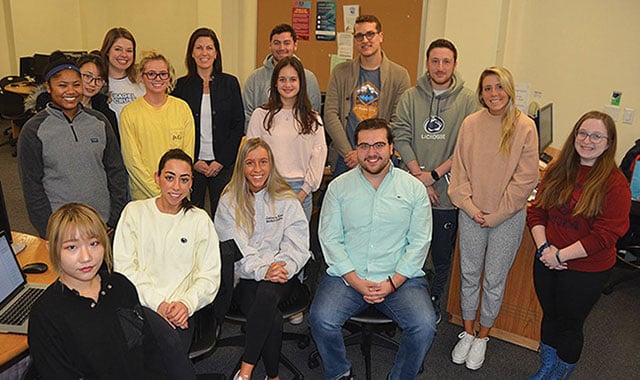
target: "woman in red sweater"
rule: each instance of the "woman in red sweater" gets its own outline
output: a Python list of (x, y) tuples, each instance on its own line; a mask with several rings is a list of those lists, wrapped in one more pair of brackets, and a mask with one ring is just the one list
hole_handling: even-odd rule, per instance
[(616, 259), (616, 242), (628, 230), (631, 199), (629, 185), (614, 161), (617, 142), (615, 123), (610, 116), (598, 111), (590, 111), (580, 117), (566, 141), (558, 157), (548, 167), (533, 205), (529, 207), (527, 219), (537, 249), (534, 267), (534, 280), (537, 295), (543, 310), (540, 351), (541, 365), (537, 373), (529, 379), (551, 378), (556, 379), (566, 379), (574, 369), (582, 351), (583, 341), (583, 323), (599, 297)]

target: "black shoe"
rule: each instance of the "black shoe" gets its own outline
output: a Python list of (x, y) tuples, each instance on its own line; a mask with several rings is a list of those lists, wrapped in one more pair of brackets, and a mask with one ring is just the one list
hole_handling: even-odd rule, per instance
[(432, 296), (431, 299), (436, 319), (436, 324), (440, 324), (442, 317), (440, 305), (440, 298), (437, 296)]
[(353, 380), (355, 377), (352, 372), (352, 369), (350, 368), (347, 374), (344, 375), (339, 378), (339, 380)]

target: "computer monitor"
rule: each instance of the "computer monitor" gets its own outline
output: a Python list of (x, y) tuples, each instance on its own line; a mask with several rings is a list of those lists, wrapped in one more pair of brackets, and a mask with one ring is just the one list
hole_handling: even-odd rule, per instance
[(9, 241), (9, 243), (12, 243), (11, 227), (10, 229), (8, 214), (4, 197), (2, 189), (2, 185), (0, 181), (0, 231), (5, 231)]
[(543, 158), (545, 149), (550, 146), (553, 140), (553, 105), (554, 104), (550, 103), (539, 109), (538, 116), (536, 120), (536, 124), (538, 132), (539, 142), (539, 152), (541, 159)]

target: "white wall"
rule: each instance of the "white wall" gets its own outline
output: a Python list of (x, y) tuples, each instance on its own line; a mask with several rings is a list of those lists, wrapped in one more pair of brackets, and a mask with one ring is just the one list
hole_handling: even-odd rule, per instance
[[(480, 72), (490, 65), (503, 65), (511, 70), (517, 83), (530, 83), (533, 91), (541, 92), (541, 97), (535, 100), (542, 105), (554, 102), (554, 147), (561, 147), (575, 122), (583, 113), (593, 109), (601, 110), (609, 101), (612, 90), (623, 91), (620, 116), (616, 122), (619, 136), (617, 155), (618, 162), (640, 135), (640, 55), (637, 47), (640, 28), (637, 18), (640, 13), (640, 2), (632, 0), (584, 0), (580, 1), (528, 0), (429, 0), (429, 13), (426, 21), (427, 43), (440, 36), (453, 40), (459, 51), (459, 70), (468, 87), (475, 90)], [(636, 109), (637, 115), (632, 125), (622, 123), (622, 110), (626, 107)]]

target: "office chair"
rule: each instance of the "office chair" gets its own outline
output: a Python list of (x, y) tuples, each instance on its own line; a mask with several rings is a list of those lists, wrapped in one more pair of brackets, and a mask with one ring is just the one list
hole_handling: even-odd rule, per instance
[[(310, 291), (306, 284), (302, 284), (302, 286), (295, 288), (291, 296), (278, 305), (285, 321), (294, 315), (305, 311), (310, 303), (311, 297)], [(224, 317), (225, 321), (240, 325), (240, 334), (219, 339), (217, 343), (217, 347), (244, 347), (245, 339), (245, 334), (244, 327), (246, 323), (246, 318), (239, 308), (237, 304), (230, 302), (230, 306), (228, 311)], [(240, 259), (242, 255), (237, 246), (233, 240), (229, 240), (221, 244), (221, 255), (230, 258), (234, 258), (234, 262)], [(290, 341), (296, 341), (299, 348), (304, 349), (310, 344), (310, 339), (308, 335), (288, 332), (283, 332), (282, 338), (283, 342)], [(280, 355), (280, 361), (284, 367), (288, 369), (293, 375), (293, 379), (305, 379), (302, 373), (282, 352)], [(242, 358), (240, 357), (237, 362), (231, 376), (240, 368)], [(231, 278), (231, 294), (233, 291), (233, 277)], [(231, 271), (231, 275), (233, 276), (233, 271)]]
[[(13, 135), (13, 131), (18, 130), (28, 118), (24, 106), (24, 97), (21, 95), (9, 92), (4, 90), (5, 86), (15, 83), (25, 81), (26, 79), (16, 76), (8, 76), (0, 79), (0, 118), (5, 119), (10, 121), (10, 127), (2, 132), (9, 137), (8, 143), (14, 147), (17, 141)], [(13, 155), (15, 158), (15, 151)]]
[(612, 277), (603, 290), (603, 294), (607, 295), (612, 293), (619, 284), (639, 278), (640, 278), (640, 201), (633, 200), (632, 203), (629, 216), (630, 220), (630, 227), (628, 231), (617, 243), (617, 262), (622, 267), (630, 271), (622, 275)]
[[(366, 380), (372, 380), (371, 361), (371, 350), (373, 346), (383, 347), (397, 352), (399, 348), (399, 342), (393, 339), (396, 329), (396, 324), (373, 306), (370, 306), (361, 313), (350, 318), (343, 327), (350, 333), (344, 337), (344, 341), (345, 347), (359, 345), (365, 361)], [(309, 355), (307, 364), (309, 368), (314, 369), (320, 365), (320, 353), (316, 350)], [(423, 366), (421, 365), (419, 373), (423, 373)]]

